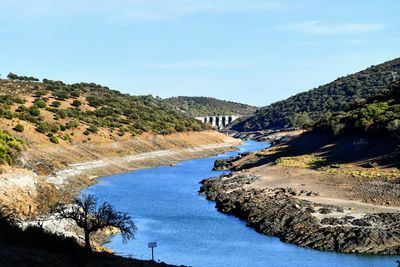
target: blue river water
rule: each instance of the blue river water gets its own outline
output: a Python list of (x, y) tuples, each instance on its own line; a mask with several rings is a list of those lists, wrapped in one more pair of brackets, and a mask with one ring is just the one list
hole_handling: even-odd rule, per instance
[(244, 222), (234, 217), (220, 213), (215, 208), (215, 204), (198, 194), (199, 183), (202, 179), (222, 174), (222, 171), (211, 171), (215, 160), (233, 156), (239, 152), (258, 151), (269, 144), (249, 141), (245, 145), (239, 146), (237, 151), (223, 154), (214, 157), (184, 161), (179, 163), (175, 166), (166, 166), (147, 169), (106, 177), (99, 179), (99, 183), (84, 190), (83, 193), (95, 195), (101, 201), (106, 201), (112, 204), (117, 210), (127, 212), (132, 216), (138, 229), (135, 239), (123, 245), (120, 236), (116, 235), (106, 246), (119, 254), (141, 259), (151, 259), (151, 252), (147, 246), (149, 241), (155, 241), (159, 244), (155, 251), (155, 259), (169, 263), (179, 265), (213, 267), (243, 267), (250, 266), (254, 267), (275, 266), (313, 266), (324, 267), (349, 266), (354, 267), (397, 266), (396, 261), (400, 257), (386, 256), (371, 256), (324, 252), (299, 247), (281, 242), (278, 238), (261, 235), (250, 228), (246, 227)]

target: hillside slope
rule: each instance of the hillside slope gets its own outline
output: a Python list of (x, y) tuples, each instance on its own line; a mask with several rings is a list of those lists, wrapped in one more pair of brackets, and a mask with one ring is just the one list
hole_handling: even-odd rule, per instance
[(363, 103), (367, 99), (375, 96), (383, 92), (396, 79), (400, 79), (400, 58), (398, 58), (379, 65), (373, 66), (363, 71), (340, 78), (330, 83), (311, 90), (306, 92), (300, 93), (285, 100), (274, 103), (259, 110), (251, 117), (234, 125), (232, 129), (239, 131), (253, 131), (294, 126), (303, 126), (314, 122), (322, 118), (325, 112), (335, 112), (347, 110), (355, 103)]
[(179, 96), (165, 99), (166, 102), (192, 116), (220, 115), (234, 115), (232, 114), (248, 115), (254, 113), (257, 109), (256, 107), (244, 104), (207, 97), (195, 97)]

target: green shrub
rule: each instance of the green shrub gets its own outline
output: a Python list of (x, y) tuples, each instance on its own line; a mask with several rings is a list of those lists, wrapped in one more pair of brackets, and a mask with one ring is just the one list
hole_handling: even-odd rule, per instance
[(67, 122), (65, 126), (67, 129), (71, 129), (79, 127), (79, 121), (77, 120), (72, 120), (68, 122)]
[(69, 135), (62, 135), (61, 138), (65, 141), (71, 141), (71, 139)]
[(58, 124), (45, 122), (41, 122), (37, 124), (36, 131), (40, 132), (45, 134), (50, 132), (55, 133), (60, 130), (60, 128)]
[(3, 115), (6, 119), (10, 119), (10, 120), (14, 118), (15, 116), (15, 115), (12, 111), (8, 110), (4, 110)]
[(17, 157), (18, 153), (22, 150), (23, 146), (23, 141), (12, 136), (5, 132), (0, 130), (0, 161), (3, 163), (10, 163), (8, 164), (14, 163)]
[(49, 139), (52, 143), (59, 144), (59, 139), (54, 135), (52, 135)]
[(53, 94), (54, 97), (60, 100), (64, 100), (69, 98), (69, 95), (67, 91), (63, 90), (57, 90), (59, 91), (55, 91)]
[(34, 116), (39, 116), (40, 114), (40, 110), (35, 106), (31, 106), (29, 109), (29, 113)]
[(18, 108), (16, 110), (16, 112), (24, 112), (28, 110), (26, 106), (22, 105), (18, 106)]
[(126, 131), (127, 130), (121, 129), (118, 133), (118, 135), (122, 137), (123, 136), (125, 135)]
[(46, 107), (46, 102), (42, 99), (41, 99), (37, 101), (36, 100), (35, 104), (38, 108), (42, 108), (42, 109)]
[(90, 125), (88, 129), (87, 127), (87, 130), (93, 133), (97, 133), (99, 129), (98, 128), (97, 126), (91, 125)]
[(18, 132), (23, 132), (24, 130), (24, 126), (20, 124), (18, 124), (12, 129)]
[(76, 107), (80, 107), (82, 105), (81, 101), (77, 100), (75, 100), (72, 102), (72, 106)]
[(59, 101), (53, 101), (51, 104), (51, 106), (57, 108), (61, 106), (61, 102)]

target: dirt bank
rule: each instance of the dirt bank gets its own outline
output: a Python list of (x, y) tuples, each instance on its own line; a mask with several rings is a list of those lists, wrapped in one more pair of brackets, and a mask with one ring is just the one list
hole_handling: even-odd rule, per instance
[(21, 158), (21, 163), (19, 167), (11, 167), (3, 166), (0, 176), (0, 201), (15, 208), (28, 218), (48, 211), (48, 206), (57, 201), (68, 201), (79, 193), (81, 189), (94, 183), (97, 177), (148, 167), (173, 164), (181, 160), (210, 156), (223, 152), (234, 149), (241, 141), (215, 131), (204, 131), (202, 132), (188, 132), (162, 136), (149, 134), (145, 134), (135, 138), (113, 142), (109, 140), (93, 140), (87, 143), (64, 145), (50, 145), (32, 141), (28, 146)]

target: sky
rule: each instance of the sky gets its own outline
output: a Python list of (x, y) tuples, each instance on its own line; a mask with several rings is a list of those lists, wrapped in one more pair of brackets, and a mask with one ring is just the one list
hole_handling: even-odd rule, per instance
[(181, 0), (28, 0), (0, 0), (0, 73), (4, 78), (10, 71), (18, 74), (71, 82), (94, 82), (131, 94), (149, 94), (165, 97), (184, 95), (193, 96), (205, 96), (262, 106), (329, 82), (337, 78), (395, 58), (400, 57), (400, 0), (394, 0)]

